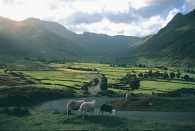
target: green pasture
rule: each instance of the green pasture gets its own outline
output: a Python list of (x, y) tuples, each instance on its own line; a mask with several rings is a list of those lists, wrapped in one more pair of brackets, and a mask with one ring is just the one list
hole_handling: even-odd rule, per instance
[(1, 117), (0, 122), (0, 129), (3, 130), (58, 130), (111, 130), (194, 130), (195, 128), (195, 123), (190, 121), (171, 121), (159, 120), (141, 119), (113, 116), (106, 116), (96, 115), (90, 116), (86, 115), (84, 120), (82, 120), (80, 115), (76, 115), (72, 114), (68, 117), (66, 117), (64, 113), (60, 113), (58, 112), (54, 114), (55, 113), (43, 112), (38, 112), (33, 110), (29, 110), (21, 109), (16, 112), (13, 112), (9, 109), (0, 109), (0, 113)]
[[(165, 70), (155, 68), (153, 64), (160, 65), (166, 65), (166, 62), (163, 62), (156, 59), (152, 59), (147, 60), (144, 58), (140, 58), (137, 63), (145, 64), (147, 68), (141, 68), (132, 66), (122, 67), (111, 67), (110, 64), (90, 63), (75, 62), (73, 63), (58, 64), (54, 63), (46, 64), (40, 62), (32, 61), (21, 59), (4, 59), (4, 63), (11, 69), (14, 69), (11, 71), (15, 73), (20, 76), (9, 75), (10, 81), (11, 83), (14, 80), (19, 80), (23, 84), (26, 80), (26, 84), (21, 86), (33, 85), (34, 86), (41, 86), (49, 88), (62, 88), (71, 87), (76, 90), (80, 88), (83, 84), (91, 81), (95, 78), (100, 79), (103, 73), (108, 79), (108, 84), (117, 84), (115, 79), (119, 79), (123, 77), (128, 73), (132, 74), (136, 74), (138, 76), (139, 73), (144, 73), (150, 70), (154, 71), (164, 72)], [(134, 93), (139, 93), (150, 94), (153, 92), (161, 92), (173, 90), (184, 87), (194, 87), (195, 82), (190, 82), (175, 78), (176, 79), (151, 79), (143, 79), (140, 83), (140, 89), (134, 91)], [(62, 70), (69, 66), (78, 68), (80, 67), (84, 68), (97, 69), (97, 72), (77, 72), (74, 70)], [(115, 88), (113, 87), (109, 87), (109, 90), (114, 90), (112, 91), (123, 93), (128, 92), (129, 86), (128, 84), (126, 85), (122, 85)], [(193, 78), (195, 78), (195, 74), (192, 74), (184, 72), (182, 67), (180, 70), (181, 76), (188, 75)], [(172, 67), (168, 68), (167, 72), (168, 74), (173, 70), (176, 74), (177, 69)], [(5, 76), (4, 69), (0, 69), (0, 78)], [(153, 65), (153, 66), (148, 67), (148, 65)], [(16, 84), (18, 85), (21, 83), (19, 82)]]
[[(27, 91), (28, 95), (24, 92), (23, 96), (18, 97), (23, 90), (19, 90), (16, 92), (12, 92), (20, 103), (20, 97), (28, 98), (30, 102), (32, 98), (39, 101), (64, 98), (63, 94), (58, 97), (61, 92), (56, 89), (61, 89), (65, 90), (71, 87), (75, 92), (74, 97), (81, 96), (83, 95), (79, 88), (85, 83), (87, 83), (96, 78), (100, 79), (103, 73), (108, 79), (108, 83), (113, 85), (107, 89), (114, 91), (119, 96), (125, 95), (125, 93), (129, 91), (129, 85), (117, 84), (115, 79), (122, 78), (128, 73), (137, 75), (141, 72), (143, 73), (149, 70), (164, 72), (164, 70), (153, 68), (154, 61), (159, 65), (166, 64), (158, 60), (151, 60), (147, 61), (144, 59), (139, 59), (139, 62), (143, 64), (150, 65), (146, 68), (130, 67), (112, 67), (108, 64), (90, 63), (77, 63), (79, 62), (72, 63), (58, 64), (54, 63), (46, 64), (39, 62), (23, 60), (23, 59), (14, 60), (8, 59), (4, 59), (4, 62), (7, 66), (15, 74), (9, 74), (11, 71), (5, 73), (3, 68), (0, 69), (0, 79), (2, 83), (0, 88), (23, 87), (39, 87), (38, 90), (42, 87), (57, 90), (49, 92), (42, 91), (41, 100), (37, 99), (40, 97), (33, 97), (33, 93), (39, 95), (36, 89), (30, 92)], [(86, 120), (82, 120), (80, 116), (72, 114), (67, 118), (64, 113), (56, 112), (57, 113), (41, 112), (33, 110), (30, 107), (26, 109), (22, 106), (20, 111), (15, 107), (0, 107), (0, 130), (71, 130), (142, 130), (195, 130), (195, 123), (188, 121), (168, 121), (130, 118), (126, 117), (111, 116), (103, 116), (95, 115), (90, 117), (86, 116)], [(160, 93), (174, 90), (185, 87), (186, 88), (194, 88), (195, 82), (187, 81), (175, 78), (175, 79), (148, 78), (140, 81), (140, 89), (134, 91), (132, 92), (138, 95), (142, 92), (143, 96), (139, 101), (128, 101), (129, 104), (141, 102), (148, 104), (148, 100), (161, 100), (160, 102), (164, 102), (165, 99), (169, 99), (172, 106), (166, 105), (167, 104), (161, 106), (162, 110), (166, 109), (171, 110), (180, 107), (187, 105), (184, 111), (194, 111), (190, 105), (195, 101), (189, 101), (195, 98), (193, 95), (185, 94), (180, 97), (170, 98), (160, 98), (157, 96), (151, 96), (152, 92), (156, 93)], [(73, 70), (59, 70), (69, 66), (96, 69), (97, 69), (97, 72), (77, 72)], [(182, 76), (186, 74), (191, 77), (195, 77), (195, 74), (186, 73), (181, 70)], [(160, 107), (153, 104), (149, 110), (156, 110)], [(122, 100), (115, 103), (117, 105), (124, 105), (126, 101)], [(1, 94), (0, 97), (2, 103), (5, 99), (6, 94)], [(165, 72), (176, 71), (176, 68), (170, 68)], [(3, 85), (3, 82), (15, 84), (14, 86), (7, 85)], [(52, 95), (52, 92), (57, 93), (56, 95)], [(116, 84), (116, 87), (112, 86)], [(49, 97), (53, 96), (53, 98)]]
[(138, 93), (151, 94), (152, 92), (157, 93), (169, 91), (175, 90), (181, 88), (194, 88), (195, 84), (195, 82), (191, 82), (178, 80), (167, 80), (159, 79), (161, 80), (157, 79), (159, 80), (144, 80), (140, 82), (140, 89), (134, 91), (134, 93)]

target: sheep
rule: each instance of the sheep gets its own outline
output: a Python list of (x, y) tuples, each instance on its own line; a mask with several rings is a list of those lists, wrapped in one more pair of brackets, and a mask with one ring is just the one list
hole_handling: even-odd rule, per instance
[(77, 101), (73, 100), (70, 100), (67, 104), (67, 115), (68, 117), (68, 113), (73, 110), (79, 110), (80, 106), (85, 100), (81, 100)]
[(131, 95), (130, 93), (126, 93), (126, 99), (130, 99)]
[(84, 116), (85, 112), (89, 112), (89, 117), (90, 115), (91, 110), (92, 112), (92, 116), (96, 105), (97, 100), (93, 100), (90, 102), (83, 102), (80, 106), (79, 111), (81, 112), (82, 118), (83, 120), (84, 118)]
[(112, 105), (111, 104), (107, 104), (103, 103), (100, 107), (99, 113), (102, 112), (102, 116), (104, 111), (107, 112), (109, 112), (111, 115), (111, 112), (114, 116), (115, 114), (115, 110), (114, 110)]

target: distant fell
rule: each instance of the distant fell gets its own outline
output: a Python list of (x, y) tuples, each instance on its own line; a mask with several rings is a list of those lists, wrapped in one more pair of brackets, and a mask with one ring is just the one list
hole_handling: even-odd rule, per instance
[(141, 44), (137, 44), (136, 48), (131, 48), (123, 54), (123, 55), (131, 57), (135, 56), (147, 56), (155, 58), (157, 58), (160, 60), (167, 60), (171, 61), (170, 64), (177, 66), (191, 66), (189, 67), (195, 66), (195, 61), (194, 63), (195, 55), (195, 10), (194, 10), (189, 13), (185, 15), (184, 15), (180, 13), (176, 14), (173, 18), (164, 28), (160, 29), (158, 33), (149, 38), (147, 37), (143, 39)]
[(77, 34), (67, 29), (61, 24), (55, 22), (45, 21), (35, 18), (28, 18), (22, 21), (15, 21), (6, 18), (0, 17), (0, 40), (2, 41), (0, 45), (0, 55), (8, 55), (16, 57), (20, 57), (24, 56), (29, 57), (37, 57), (61, 59), (70, 58), (80, 59), (81, 57), (88, 56), (92, 57), (103, 56), (105, 57), (116, 56), (128, 47), (134, 44), (141, 39), (137, 37), (125, 36), (110, 36), (103, 34), (88, 33), (88, 32), (81, 34)]

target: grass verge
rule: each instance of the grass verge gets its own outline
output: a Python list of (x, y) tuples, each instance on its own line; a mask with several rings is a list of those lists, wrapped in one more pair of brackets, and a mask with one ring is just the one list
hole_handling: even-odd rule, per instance
[(0, 129), (3, 130), (126, 130), (124, 131), (133, 130), (194, 130), (195, 128), (195, 123), (190, 121), (172, 121), (156, 120), (138, 119), (125, 117), (111, 116), (99, 116), (101, 115), (87, 116), (86, 115), (85, 120), (82, 120), (80, 115), (72, 115), (67, 118), (64, 114), (60, 113), (52, 114), (53, 113), (43, 112), (36, 112), (32, 110), (29, 110), (30, 115), (25, 115), (21, 117), (19, 117), (15, 115), (10, 115), (2, 112), (2, 108), (0, 112), (1, 117), (0, 124)]

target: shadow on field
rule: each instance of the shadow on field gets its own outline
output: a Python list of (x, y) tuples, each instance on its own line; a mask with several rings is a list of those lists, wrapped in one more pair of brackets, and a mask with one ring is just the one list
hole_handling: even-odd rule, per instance
[(85, 115), (85, 119), (83, 121), (81, 115), (73, 115), (75, 116), (68, 117), (67, 116), (63, 122), (64, 123), (72, 123), (82, 125), (92, 124), (96, 124), (101, 125), (101, 126), (109, 129), (109, 127), (113, 127), (112, 128), (121, 126), (122, 124), (125, 128), (126, 124), (125, 119), (127, 118), (123, 117), (124, 119), (122, 120), (117, 117), (113, 116), (96, 115), (90, 115), (92, 116)]
[(3, 108), (0, 112), (8, 115), (13, 115), (19, 117), (29, 116), (30, 114), (29, 110), (25, 108), (18, 107), (14, 107), (12, 108)]

